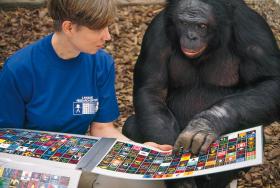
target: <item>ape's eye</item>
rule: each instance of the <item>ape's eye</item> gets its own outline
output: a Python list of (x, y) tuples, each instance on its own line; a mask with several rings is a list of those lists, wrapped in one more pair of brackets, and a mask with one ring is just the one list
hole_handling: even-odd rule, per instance
[(200, 24), (199, 27), (204, 30), (205, 30), (209, 27), (205, 24)]
[(205, 24), (198, 24), (196, 27), (198, 32), (205, 34), (206, 34), (208, 30), (208, 26)]

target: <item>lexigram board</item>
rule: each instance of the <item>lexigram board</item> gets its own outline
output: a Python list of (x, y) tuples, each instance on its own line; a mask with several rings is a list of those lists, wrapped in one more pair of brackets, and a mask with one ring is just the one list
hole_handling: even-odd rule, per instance
[[(3, 179), (7, 178), (8, 171), (19, 170), (32, 173), (41, 173), (58, 176), (65, 176), (70, 177), (71, 188), (77, 184), (81, 171), (93, 172), (99, 174), (122, 178), (145, 180), (172, 179), (202, 175), (237, 169), (251, 166), (261, 164), (263, 159), (262, 126), (236, 132), (220, 137), (217, 141), (212, 144), (208, 150), (207, 154), (195, 156), (189, 151), (180, 151), (179, 155), (174, 155), (170, 152), (162, 152), (138, 143), (120, 141), (110, 138), (100, 138), (78, 135), (28, 130), (12, 129), (0, 129), (0, 166), (3, 170), (4, 174)], [(61, 174), (57, 174), (60, 170)]]
[(0, 157), (0, 187), (3, 188), (77, 188), (79, 179), (81, 174), (81, 171), (69, 169), (64, 169), (48, 166), (41, 165), (39, 164), (23, 163), (19, 161), (10, 161), (6, 159)]
[(77, 164), (82, 158), (99, 140), (95, 138), (90, 138), (80, 137), (68, 134), (54, 134), (52, 133), (27, 130), (13, 129), (0, 129), (0, 153), (4, 153), (35, 158), (47, 160), (60, 162), (68, 164)]
[(229, 134), (222, 137), (212, 144), (205, 155), (194, 156), (188, 151), (181, 151), (179, 155), (174, 155), (171, 153), (163, 153), (146, 147), (142, 145), (137, 145), (132, 143), (116, 142), (112, 148), (93, 171), (94, 172), (100, 174), (123, 178), (134, 179), (144, 179), (148, 180), (159, 179), (171, 179), (195, 176), (231, 170), (261, 164), (263, 159), (262, 128), (261, 126)]
[(51, 174), (46, 173), (42, 173), (27, 171), (9, 168), (6, 168), (0, 167), (0, 187), (3, 188), (57, 188), (68, 188), (69, 186), (70, 181), (70, 177), (64, 176), (59, 176)]

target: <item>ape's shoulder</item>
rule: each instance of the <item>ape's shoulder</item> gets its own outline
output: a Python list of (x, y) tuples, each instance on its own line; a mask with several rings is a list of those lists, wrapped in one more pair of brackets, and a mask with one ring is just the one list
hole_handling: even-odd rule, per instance
[(166, 17), (165, 19), (166, 11), (164, 10), (162, 10), (159, 14), (154, 17), (148, 27), (146, 32), (155, 32), (155, 31), (157, 32), (164, 31), (166, 26)]
[(157, 48), (161, 48), (162, 46), (166, 47), (170, 45), (169, 38), (167, 34), (167, 30), (166, 11), (164, 10), (162, 10), (159, 14), (155, 16), (149, 25), (145, 33), (143, 40), (142, 47), (145, 46), (145, 48), (150, 49), (149, 45)]

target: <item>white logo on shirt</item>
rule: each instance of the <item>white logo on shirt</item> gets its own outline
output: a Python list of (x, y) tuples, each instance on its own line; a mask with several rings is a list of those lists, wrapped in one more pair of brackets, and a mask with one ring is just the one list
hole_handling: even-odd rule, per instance
[(78, 115), (95, 114), (98, 110), (99, 104), (98, 99), (94, 99), (93, 96), (85, 96), (80, 99), (77, 99), (76, 102), (73, 102), (73, 115)]

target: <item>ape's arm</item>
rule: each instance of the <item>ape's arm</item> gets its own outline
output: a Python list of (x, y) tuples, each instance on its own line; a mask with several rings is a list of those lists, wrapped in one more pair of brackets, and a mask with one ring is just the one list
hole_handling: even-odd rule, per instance
[(279, 119), (280, 115), (280, 52), (273, 35), (263, 18), (250, 9), (242, 5), (235, 10), (234, 15), (234, 20), (233, 31), (234, 35), (233, 39), (235, 46), (235, 50), (240, 59), (239, 75), (240, 81), (239, 80), (240, 92), (227, 97), (223, 99), (208, 109), (196, 115), (190, 122), (184, 131), (180, 135), (177, 140), (175, 146), (176, 151), (182, 145), (185, 149), (190, 147), (195, 154), (199, 151), (205, 152), (209, 146), (219, 135), (239, 129), (255, 126), (259, 124), (266, 124)]
[[(198, 114), (191, 120), (187, 126), (179, 136), (175, 145), (175, 150), (178, 150), (181, 145), (186, 149), (191, 147), (191, 150), (195, 153), (200, 152), (206, 152), (209, 146), (219, 135), (236, 130), (263, 124), (267, 124), (280, 119), (280, 113), (280, 54), (258, 56), (257, 53), (251, 53), (256, 55), (257, 60), (250, 59), (249, 54), (247, 60), (242, 63), (255, 64), (255, 66), (253, 65), (241, 67), (241, 76), (245, 79), (244, 82), (249, 81), (250, 87), (245, 85), (241, 92), (227, 97), (217, 103), (210, 108)], [(248, 75), (254, 76), (254, 80), (248, 80), (247, 76)], [(263, 74), (258, 74), (256, 69), (260, 69)], [(246, 72), (246, 75), (242, 75), (242, 71)], [(252, 75), (254, 73), (257, 75)]]
[[(261, 61), (268, 63), (257, 69), (268, 69), (268, 64), (278, 61), (279, 66), (270, 67), (271, 70), (270, 75), (263, 75), (255, 78), (254, 83), (247, 87), (245, 86), (240, 93), (229, 96), (220, 101), (209, 109), (198, 114), (195, 118), (202, 118), (206, 119), (211, 122), (211, 126), (217, 135), (223, 134), (232, 131), (242, 128), (252, 127), (258, 124), (267, 124), (279, 119), (280, 115), (280, 65), (280, 55), (279, 58), (273, 57), (269, 58), (265, 61), (264, 57)], [(251, 61), (246, 63), (252, 63)], [(270, 59), (270, 62), (267, 61)]]
[(167, 39), (165, 31), (164, 13), (162, 11), (150, 25), (144, 37), (140, 54), (135, 67), (134, 74), (134, 97), (133, 99), (135, 110), (137, 125), (140, 131), (144, 137), (144, 141), (153, 141), (162, 144), (174, 144), (175, 141), (179, 133), (179, 129), (176, 121), (172, 114), (166, 105), (166, 100), (168, 81), (167, 63), (171, 52), (171, 48)]
[(241, 92), (225, 99), (216, 104), (214, 108), (218, 107), (224, 109), (224, 113), (230, 117), (221, 118), (223, 122), (223, 127), (220, 127), (218, 131), (222, 133), (240, 128), (240, 125), (245, 128), (247, 126), (253, 126), (257, 124), (266, 124), (279, 119), (280, 113), (280, 52), (275, 39), (269, 27), (262, 17), (247, 7), (239, 5), (234, 12), (234, 21), (233, 30), (237, 54), (239, 55), (241, 61), (239, 71), (240, 83), (243, 87)]

